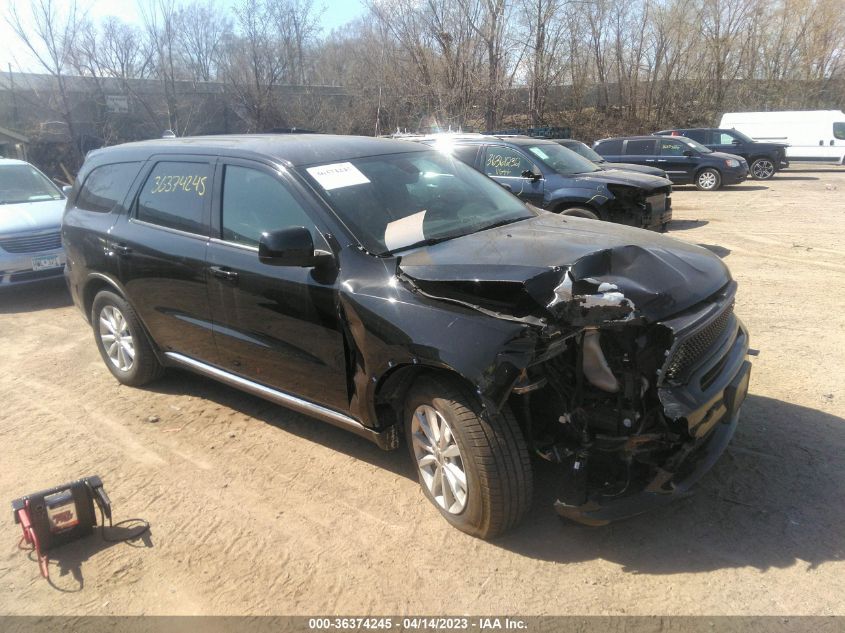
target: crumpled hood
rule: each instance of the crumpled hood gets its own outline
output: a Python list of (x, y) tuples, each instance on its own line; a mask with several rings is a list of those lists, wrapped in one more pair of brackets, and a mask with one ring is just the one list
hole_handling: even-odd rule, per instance
[(586, 219), (544, 213), (534, 218), (415, 250), (402, 257), (399, 270), (429, 295), (459, 298), (464, 302), (494, 305), (498, 312), (509, 304), (532, 303), (534, 314), (561, 316), (551, 308), (562, 300), (561, 288), (565, 287), (580, 309), (603, 298), (628, 305), (631, 309), (617, 313), (616, 317), (639, 316), (656, 321), (681, 311), (712, 295), (731, 280), (729, 271), (719, 258), (706, 249), (649, 231)]
[(7, 236), (22, 233), (60, 228), (66, 201), (62, 199), (8, 204), (0, 204), (0, 236)]
[(627, 171), (620, 169), (602, 169), (598, 171), (582, 174), (576, 174), (569, 177), (577, 186), (587, 184), (615, 184), (639, 187), (647, 191), (670, 186), (672, 182), (661, 177), (639, 172), (631, 171)]

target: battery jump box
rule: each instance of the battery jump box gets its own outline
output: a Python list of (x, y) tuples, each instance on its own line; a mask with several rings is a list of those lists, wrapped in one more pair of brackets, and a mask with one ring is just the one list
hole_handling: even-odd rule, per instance
[[(47, 551), (91, 534), (97, 525), (94, 503), (98, 506), (102, 517), (108, 518), (109, 526), (113, 528), (111, 503), (103, 487), (102, 479), (95, 475), (15, 499), (12, 503), (15, 523), (20, 524), (23, 531), (21, 542), (30, 545), (37, 555), (42, 577), (49, 578)], [(103, 539), (112, 542), (135, 539), (148, 529), (149, 525), (145, 521), (134, 519), (128, 521), (140, 522), (140, 529), (123, 538), (109, 538), (105, 533), (105, 519), (103, 518)]]

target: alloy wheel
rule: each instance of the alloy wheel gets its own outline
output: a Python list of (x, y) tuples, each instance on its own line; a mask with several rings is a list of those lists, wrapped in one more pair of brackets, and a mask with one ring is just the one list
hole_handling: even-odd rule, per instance
[(717, 179), (716, 174), (711, 171), (706, 171), (699, 175), (698, 181), (700, 188), (709, 190), (716, 186)]
[(768, 179), (773, 175), (775, 170), (774, 165), (771, 161), (765, 160), (756, 160), (752, 166), (752, 174), (754, 178), (763, 180)]
[(99, 317), (99, 335), (104, 349), (111, 363), (120, 371), (127, 372), (131, 370), (134, 364), (135, 352), (135, 343), (125, 318), (119, 309), (111, 305), (102, 307)]
[(415, 410), (411, 422), (412, 444), (421, 479), (434, 500), (442, 509), (452, 514), (460, 514), (466, 507), (468, 495), (467, 479), (460, 450), (455, 437), (443, 415), (431, 406), (421, 405)]

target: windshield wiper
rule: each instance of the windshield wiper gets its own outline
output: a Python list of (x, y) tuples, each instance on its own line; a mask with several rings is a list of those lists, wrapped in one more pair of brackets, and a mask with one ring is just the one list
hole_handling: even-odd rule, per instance
[(498, 221), (488, 225), (484, 226), (473, 232), (478, 232), (491, 229), (496, 228), (517, 222), (528, 218), (516, 217), (518, 218), (511, 218)]

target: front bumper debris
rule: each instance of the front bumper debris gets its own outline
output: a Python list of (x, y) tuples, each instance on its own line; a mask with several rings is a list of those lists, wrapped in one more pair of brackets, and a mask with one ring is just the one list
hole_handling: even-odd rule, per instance
[[(751, 363), (745, 359), (748, 351), (748, 338), (746, 330), (740, 322), (726, 355), (717, 361), (722, 373), (704, 392), (693, 388), (687, 395), (700, 397), (698, 407), (684, 410), (685, 418), (696, 423), (696, 432), (691, 440), (658, 471), (649, 482), (630, 492), (620, 495), (607, 495), (599, 491), (588, 496), (585, 504), (573, 505), (557, 500), (554, 506), (559, 515), (584, 524), (598, 526), (644, 513), (689, 495), (692, 487), (715, 463), (724, 451), (733, 435), (739, 420), (740, 410), (746, 396), (750, 377)], [(690, 382), (699, 385), (701, 377), (713, 368), (711, 363), (693, 373)]]

